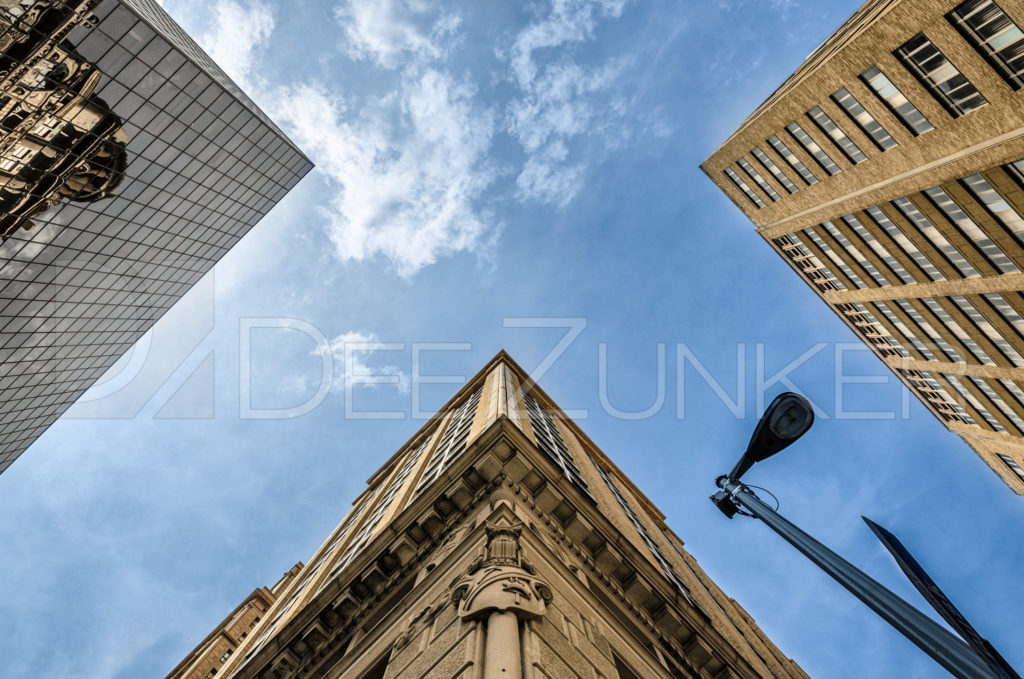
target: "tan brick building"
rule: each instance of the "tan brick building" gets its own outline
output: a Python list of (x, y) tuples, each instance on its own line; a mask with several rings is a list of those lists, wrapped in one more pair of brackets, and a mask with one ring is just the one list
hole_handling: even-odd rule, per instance
[(330, 677), (334, 679), (553, 679), (786, 678), (807, 676), (766, 638), (746, 613), (704, 574), (657, 509), (504, 353), (499, 354), (373, 476), (348, 515), (289, 584), (216, 674), (240, 678)]
[(288, 571), (270, 588), (262, 587), (255, 590), (205, 638), (197, 646), (184, 660), (170, 672), (166, 679), (212, 679), (257, 625), (282, 592), (302, 569), (303, 564), (299, 562)]
[(1014, 0), (870, 0), (851, 17), (702, 164), (702, 169), (753, 220), (758, 232), (852, 328), (949, 429), (959, 434), (1014, 491), (1024, 493), (1024, 178), (1024, 3)]

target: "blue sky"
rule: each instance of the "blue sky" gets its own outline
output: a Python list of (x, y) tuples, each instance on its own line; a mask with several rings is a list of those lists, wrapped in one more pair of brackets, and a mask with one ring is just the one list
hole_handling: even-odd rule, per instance
[[(819, 407), (819, 422), (799, 444), (751, 471), (747, 481), (772, 489), (790, 518), (917, 605), (925, 606), (859, 518), (866, 514), (899, 535), (967, 616), (1018, 667), (1024, 667), (1018, 636), (1024, 551), (1022, 504), (970, 450), (914, 401), (906, 411), (896, 380), (753, 231), (753, 227), (696, 167), (859, 4), (853, 0), (441, 2), (430, 0), (217, 0), (207, 3), (166, 0), (164, 4), (319, 166), (135, 350), (0, 478), (0, 620), (0, 674), (6, 677), (161, 677), (248, 593), (312, 554), (378, 466), (422, 424), (413, 410), (432, 411), (502, 347), (530, 371), (546, 365), (540, 384), (564, 409), (586, 411), (579, 423), (657, 505), (707, 572), (749, 611), (776, 643), (815, 677), (942, 677), (936, 665), (759, 523), (724, 519), (707, 501), (716, 476), (731, 467), (754, 426), (759, 391), (769, 398), (789, 386), (771, 378), (780, 371)], [(720, 398), (693, 367), (695, 360), (720, 384), (732, 403)], [(876, 382), (844, 385), (836, 402), (837, 374)], [(547, 360), (563, 337), (573, 340), (555, 361)], [(366, 371), (382, 377), (379, 385), (359, 382)]]

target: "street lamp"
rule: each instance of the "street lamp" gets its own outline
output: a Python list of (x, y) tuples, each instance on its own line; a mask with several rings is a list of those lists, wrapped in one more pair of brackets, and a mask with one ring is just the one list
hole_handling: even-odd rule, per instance
[[(787, 520), (758, 498), (740, 479), (753, 465), (781, 451), (802, 436), (813, 425), (814, 415), (810, 403), (798, 394), (787, 392), (775, 398), (760, 419), (745, 452), (729, 474), (718, 477), (716, 484), (720, 489), (710, 499), (728, 519), (739, 513), (761, 520), (956, 677), (960, 679), (1021, 679), (1010, 666), (969, 624), (944, 596), (936, 598), (930, 594), (938, 589), (915, 561), (912, 565), (921, 572), (910, 578), (945, 619), (958, 621), (954, 627), (970, 644), (950, 632)], [(893, 536), (893, 542), (883, 542), (889, 550), (904, 549)]]

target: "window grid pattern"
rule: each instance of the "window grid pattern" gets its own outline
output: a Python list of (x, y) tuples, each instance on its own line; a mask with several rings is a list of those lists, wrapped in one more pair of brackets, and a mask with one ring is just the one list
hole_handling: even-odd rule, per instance
[(793, 137), (815, 160), (829, 175), (834, 175), (842, 171), (834, 161), (808, 133), (795, 121), (785, 127)]
[(1007, 455), (999, 453), (996, 454), (1010, 470), (1014, 474), (1024, 483), (1024, 470), (1014, 459)]
[(661, 550), (660, 546), (656, 543), (618, 488), (610, 476), (596, 461), (591, 461), (605, 482), (626, 516), (633, 525), (657, 562), (668, 580), (685, 599), (692, 602), (689, 588), (683, 580), (679, 577), (671, 563)]
[(913, 203), (907, 197), (899, 197), (892, 202), (916, 229), (935, 246), (958, 272), (965, 277), (977, 277), (981, 274), (976, 270), (956, 247), (952, 245), (931, 221), (927, 219)]
[[(194, 59), (183, 33), (154, 3), (106, 0), (95, 5), (93, 26), (69, 5), (52, 3), (50, 18), (60, 15), (58, 36), (26, 24), (25, 63), (36, 63), (26, 74), (38, 86), (51, 86), (49, 104), (75, 97), (79, 103), (50, 110), (38, 105), (45, 92), (4, 92), (5, 106), (27, 111), (26, 126), (42, 152), (33, 163), (57, 150), (61, 164), (39, 168), (33, 180), (47, 186), (45, 197), (57, 199), (48, 210), (10, 221), (11, 209), (2, 210), (0, 233), (0, 468), (1, 472), (174, 304), (312, 168), (309, 162), (240, 92), (226, 86), (222, 71)], [(11, 176), (29, 156), (16, 148), (28, 139), (8, 129), (3, 136), (16, 155), (0, 159), (0, 194), (18, 194)], [(91, 73), (96, 90), (86, 96), (78, 83), (56, 83), (62, 73)], [(101, 188), (97, 193), (81, 192), (74, 186)], [(173, 27), (172, 35), (154, 25)]]
[(978, 412), (986, 423), (994, 430), (998, 432), (1006, 432), (1005, 428), (985, 407), (960, 381), (956, 376), (948, 374), (942, 373), (942, 375), (953, 387), (956, 392), (972, 407)]
[(894, 302), (910, 317), (912, 321), (926, 333), (931, 340), (952, 362), (965, 363), (967, 362), (953, 347), (907, 300), (897, 298)]
[(855, 328), (864, 338), (866, 342), (883, 356), (891, 356), (910, 357), (910, 353), (903, 346), (878, 320), (864, 305), (858, 302), (837, 304), (836, 308), (853, 324)]
[(890, 236), (903, 251), (907, 253), (919, 268), (933, 281), (941, 281), (947, 279), (942, 273), (931, 261), (892, 221), (878, 206), (869, 206), (864, 210), (878, 226)]
[(1024, 338), (1024, 319), (1003, 296), (998, 293), (983, 293), (982, 296), (997, 312), (1003, 319), (1013, 327), (1021, 338)]
[(1024, 359), (1002, 335), (966, 297), (961, 295), (956, 295), (949, 298), (961, 311), (999, 350), (1015, 367), (1024, 367)]
[(868, 159), (862, 151), (834, 121), (818, 106), (814, 106), (806, 113), (820, 130), (826, 134), (852, 163), (857, 164)]
[(924, 356), (925, 360), (936, 360), (935, 356), (930, 350), (916, 335), (888, 306), (884, 301), (874, 301), (872, 303), (879, 312), (909, 341), (912, 347)]
[(880, 286), (890, 286), (889, 282), (884, 276), (863, 254), (857, 247), (853, 245), (839, 229), (830, 221), (826, 221), (821, 224), (826, 230), (839, 244), (845, 250), (854, 258), (862, 269), (867, 272), (876, 283)]
[(867, 246), (873, 250), (876, 254), (897, 277), (904, 283), (914, 283), (915, 279), (905, 268), (873, 234), (852, 214), (842, 216), (843, 221), (848, 225)]
[(803, 230), (803, 233), (821, 250), (832, 260), (856, 287), (862, 289), (868, 287), (863, 281), (853, 270), (824, 240), (813, 228), (809, 227)]
[(907, 69), (916, 76), (954, 118), (974, 110), (988, 103), (986, 99), (974, 86), (923, 33), (919, 33), (901, 46), (894, 53)]
[(563, 475), (585, 495), (592, 500), (594, 500), (579, 469), (564, 442), (550, 413), (542, 408), (533, 395), (522, 387), (522, 393), (534, 436), (541, 452), (547, 457), (561, 470)]
[(766, 140), (773, 148), (798, 174), (806, 184), (811, 185), (818, 182), (817, 177), (799, 159), (778, 136), (773, 135)]
[(415, 498), (441, 476), (451, 463), (465, 451), (471, 426), (482, 394), (482, 387), (475, 390), (455, 411), (450, 419), (446, 430), (439, 443), (414, 492)]
[(979, 174), (974, 174), (961, 180), (973, 194), (997, 220), (1011, 232), (1018, 241), (1024, 244), (1024, 218)]
[(961, 343), (982, 365), (995, 365), (995, 363), (973, 338), (969, 335), (935, 299), (930, 297), (925, 297), (920, 300), (931, 312)]
[(1020, 406), (1024, 409), (1024, 389), (1022, 389), (1012, 380), (1003, 378), (999, 378), (998, 381), (1015, 399)]
[(1024, 84), (1024, 34), (1015, 22), (993, 0), (968, 0), (957, 7), (947, 15), (948, 19), (975, 48), (989, 61), (1012, 88), (1018, 91)]
[(767, 155), (760, 147), (755, 147), (751, 152), (752, 154), (765, 169), (791, 194), (798, 191), (798, 187)]
[(1010, 259), (959, 206), (944, 190), (937, 186), (925, 190), (925, 194), (966, 237), (970, 239), (1000, 273), (1010, 273), (1019, 272), (1019, 268)]
[(378, 528), (380, 523), (407, 479), (412, 470), (432, 440), (432, 435), (422, 442), (407, 459), (382, 496), (375, 506), (373, 512), (369, 515), (343, 555), (332, 569), (332, 574), (336, 573), (348, 566), (359, 554)]
[(917, 137), (935, 128), (930, 122), (875, 65), (861, 73), (861, 78), (908, 129)]
[(772, 201), (777, 201), (781, 199), (780, 195), (758, 172), (749, 162), (741, 157), (737, 162), (747, 175), (769, 196)]
[(899, 145), (889, 133), (863, 106), (844, 86), (832, 93), (831, 98), (872, 141), (880, 150), (885, 151)]
[(738, 175), (732, 168), (725, 168), (724, 173), (736, 187), (740, 189), (753, 205), (759, 209), (765, 207), (765, 203), (743, 178)]
[(968, 378), (1002, 413), (1014, 426), (1018, 432), (1024, 434), (1024, 419), (1017, 415), (1005, 400), (989, 385), (985, 379), (975, 376), (968, 376)]
[(773, 239), (773, 243), (777, 246), (801, 273), (807, 278), (822, 292), (845, 290), (846, 286), (822, 263), (820, 259), (804, 245), (796, 234), (787, 234), (787, 235)]
[(954, 421), (969, 424), (977, 424), (973, 418), (949, 393), (946, 389), (939, 384), (929, 372), (925, 371), (898, 369), (897, 371), (919, 394), (938, 414), (945, 421)]

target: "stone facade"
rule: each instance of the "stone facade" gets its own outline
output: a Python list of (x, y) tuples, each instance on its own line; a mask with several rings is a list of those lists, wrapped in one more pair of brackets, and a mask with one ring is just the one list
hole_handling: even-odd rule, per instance
[(218, 673), (224, 677), (272, 679), (310, 677), (340, 679), (607, 679), (805, 677), (804, 673), (769, 641), (742, 609), (707, 578), (656, 509), (536, 385), (503, 352), (494, 359), (372, 477), (350, 513), (284, 591)]
[(952, 432), (958, 433), (1013, 490), (1024, 495), (1024, 176), (1024, 93), (1020, 76), (1024, 67), (1024, 9), (1019, 2), (978, 0), (870, 0), (834, 34), (702, 164), (702, 169), (755, 224), (759, 233)]

